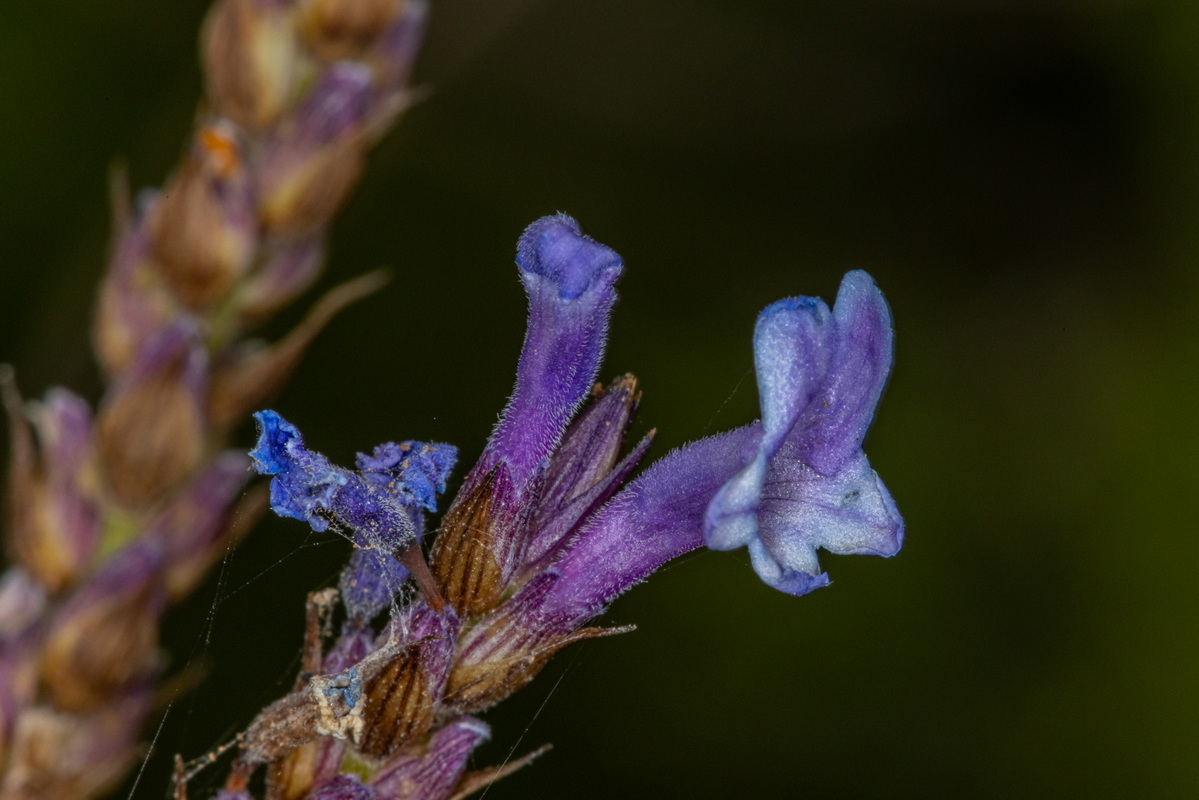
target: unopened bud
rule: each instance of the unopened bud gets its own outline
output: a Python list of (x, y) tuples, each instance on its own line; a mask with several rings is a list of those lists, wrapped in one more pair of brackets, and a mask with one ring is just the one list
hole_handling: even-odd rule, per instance
[(83, 715), (62, 712), (43, 707), (29, 708), (17, 719), (11, 750), (0, 787), (0, 795), (7, 800), (77, 800), (106, 794), (124, 777), (128, 768), (141, 753), (139, 734), (150, 705), (148, 693), (138, 693), (109, 704), (94, 713)]
[(119, 194), (118, 229), (109, 266), (100, 286), (93, 327), (93, 343), (101, 364), (109, 378), (117, 378), (129, 367), (142, 345), (153, 335), (164, 328), (178, 312), (178, 303), (153, 260), (148, 221), (152, 210), (159, 200), (158, 193), (148, 192), (141, 194), (136, 212), (130, 209), (122, 187), (113, 190)]
[(41, 666), (44, 688), (60, 710), (86, 711), (111, 702), (112, 697), (149, 680), (159, 661), (157, 646), (159, 619), (165, 608), (165, 596), (159, 574), (162, 564), (162, 553), (157, 547), (136, 545), (121, 552), (72, 596), (55, 615), (42, 651)]
[(165, 279), (181, 302), (192, 309), (207, 309), (222, 301), (249, 267), (255, 252), (257, 235), (248, 176), (241, 161), (240, 149), (231, 125), (206, 125), (199, 130), (192, 152), (179, 172), (165, 188), (151, 220), (151, 238), (154, 255)]
[(297, 239), (270, 237), (264, 243), (264, 253), (260, 266), (244, 280), (237, 294), (238, 313), (245, 322), (253, 323), (263, 319), (289, 303), (311, 286), (319, 274), (325, 258), (324, 238), (318, 234)]
[(603, 390), (598, 385), (593, 392), (593, 400), (569, 426), (546, 471), (545, 486), (539, 498), (529, 540), (524, 553), (521, 573), (516, 579), (517, 584), (541, 572), (565, 544), (586, 516), (596, 511), (614, 495), (644, 456), (653, 438), (652, 431), (618, 464), (617, 459), (626, 431), (640, 399), (633, 376), (627, 374)]
[(301, 0), (301, 25), (306, 41), (316, 55), (326, 62), (359, 57), (398, 19), (405, 5), (405, 0)]
[(10, 496), (11, 542), (20, 562), (52, 593), (69, 584), (87, 569), (99, 541), (100, 521), (97, 505), (97, 487), (91, 442), (92, 426), (91, 412), (83, 400), (63, 389), (51, 389), (45, 402), (31, 406), (30, 414), (36, 424), (40, 447), (35, 449), (24, 419), (21, 401), (10, 378), (3, 388), (13, 433), (13, 455), (10, 470)]
[(162, 332), (146, 346), (136, 362), (118, 384), (111, 389), (100, 410), (97, 425), (99, 452), (109, 486), (118, 500), (127, 507), (141, 507), (156, 499), (187, 476), (199, 462), (205, 447), (205, 387), (207, 356), (194, 330), (182, 323)]
[(424, 800), (444, 800), (452, 794), (462, 778), (469, 758), (474, 749), (491, 737), (489, 727), (482, 721), (472, 717), (460, 717), (437, 730), (424, 745), (407, 747), (395, 755), (380, 769), (371, 782), (383, 797), (406, 797)]
[(202, 51), (209, 95), (220, 112), (248, 130), (259, 131), (274, 122), (287, 106), (300, 67), (293, 14), (289, 3), (282, 0), (220, 0), (211, 10), (202, 35)]
[(366, 146), (363, 121), (370, 109), (374, 91), (370, 70), (363, 65), (351, 62), (340, 62), (331, 66), (292, 120), (280, 130), (268, 146), (261, 163), (259, 216), (265, 228), (272, 231), (298, 235), (309, 233), (326, 224), (343, 203), (362, 171)]

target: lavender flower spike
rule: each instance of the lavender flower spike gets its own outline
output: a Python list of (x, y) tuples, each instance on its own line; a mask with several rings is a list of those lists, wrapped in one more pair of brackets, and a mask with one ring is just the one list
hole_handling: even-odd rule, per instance
[(860, 449), (892, 363), (892, 330), (888, 306), (868, 274), (856, 270), (844, 276), (833, 311), (817, 298), (789, 298), (770, 305), (759, 316), (755, 330), (755, 361), (762, 406), (764, 433), (755, 459), (722, 487), (706, 510), (705, 538), (710, 548), (724, 550), (748, 546), (755, 571), (768, 585), (797, 596), (828, 584), (828, 576), (819, 569), (816, 547), (840, 554), (895, 555), (903, 542), (904, 524), (890, 495)]
[(506, 462), (515, 487), (524, 488), (551, 455), (564, 430), (593, 385), (602, 356), (611, 308), (617, 297), (613, 285), (622, 272), (623, 262), (614, 251), (584, 235), (575, 219), (561, 214), (537, 220), (526, 229), (518, 243), (516, 260), (529, 298), (529, 320), (518, 368), (517, 382), (509, 404), (491, 437), (487, 450), (471, 473), (481, 478), (501, 460)]

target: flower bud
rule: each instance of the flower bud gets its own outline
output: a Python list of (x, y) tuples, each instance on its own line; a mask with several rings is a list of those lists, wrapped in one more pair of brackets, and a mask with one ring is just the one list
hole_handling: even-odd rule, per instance
[(640, 461), (652, 440), (653, 432), (642, 440), (623, 461), (616, 463), (628, 425), (640, 399), (633, 376), (627, 374), (602, 391), (597, 386), (594, 400), (569, 426), (547, 469), (545, 488), (539, 498), (524, 557), (523, 574), (530, 576), (539, 572), (587, 515), (592, 513), (609, 500)]
[(11, 541), (21, 563), (52, 593), (69, 584), (88, 568), (99, 540), (100, 522), (96, 493), (97, 489), (91, 442), (92, 422), (91, 412), (83, 400), (63, 389), (51, 389), (44, 403), (32, 405), (29, 413), (37, 426), (40, 448), (35, 451), (22, 415), (20, 399), (11, 380), (5, 387), (14, 437), (13, 460), (10, 476), (12, 528)]
[(286, 108), (298, 75), (300, 63), (292, 11), (287, 0), (221, 0), (212, 7), (202, 35), (202, 53), (209, 95), (218, 111), (248, 130), (259, 131), (273, 123)]
[(158, 664), (158, 622), (165, 607), (165, 593), (161, 584), (162, 551), (156, 546), (135, 545), (118, 554), (62, 606), (53, 619), (41, 655), (41, 671), (45, 690), (59, 709), (79, 712), (101, 707), (111, 702), (112, 697), (148, 680)]
[(468, 759), (475, 748), (490, 738), (490, 729), (484, 722), (472, 717), (460, 717), (436, 731), (426, 743), (408, 745), (387, 762), (370, 781), (383, 797), (419, 798), (419, 800), (444, 800), (452, 794), (462, 779)]
[(324, 239), (319, 234), (298, 239), (271, 237), (264, 241), (264, 252), (261, 265), (244, 280), (237, 294), (238, 313), (244, 322), (253, 323), (262, 320), (288, 304), (311, 286), (323, 266), (325, 255)]
[(155, 192), (146, 192), (141, 195), (136, 214), (127, 210), (128, 201), (124, 198), (122, 189), (114, 187), (114, 193), (119, 193), (117, 201), (118, 229), (109, 266), (100, 286), (92, 331), (94, 347), (108, 378), (117, 378), (128, 368), (145, 342), (169, 324), (178, 312), (178, 303), (153, 260), (148, 221), (160, 196)]
[(225, 299), (237, 281), (248, 270), (255, 252), (257, 235), (248, 177), (241, 162), (240, 147), (231, 126), (218, 124), (201, 127), (195, 145), (179, 172), (165, 188), (151, 220), (151, 242), (161, 273), (178, 299), (190, 309), (210, 309)]
[(134, 508), (145, 506), (186, 477), (199, 462), (205, 446), (205, 412), (204, 408), (207, 356), (195, 330), (185, 321), (162, 332), (145, 346), (137, 361), (119, 383), (111, 388), (100, 409), (97, 424), (98, 447), (106, 478), (113, 493), (124, 506)]
[(81, 715), (37, 707), (26, 710), (17, 721), (11, 751), (0, 788), (0, 795), (7, 800), (76, 800), (104, 795), (115, 787), (141, 752), (138, 736), (150, 706), (149, 692), (139, 692), (110, 703), (94, 713)]
[(378, 39), (381, 34), (395, 23), (405, 5), (405, 0), (301, 0), (300, 16), (302, 30), (308, 45), (318, 57), (327, 62), (358, 57)]
[(361, 173), (366, 144), (362, 123), (371, 107), (374, 91), (370, 69), (353, 62), (340, 62), (331, 66), (291, 121), (281, 129), (268, 145), (260, 166), (259, 216), (266, 229), (298, 236), (309, 233), (325, 225), (342, 204)]

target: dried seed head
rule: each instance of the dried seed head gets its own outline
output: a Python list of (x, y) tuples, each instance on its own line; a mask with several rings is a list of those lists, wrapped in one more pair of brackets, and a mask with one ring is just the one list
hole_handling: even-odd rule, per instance
[(177, 301), (153, 260), (148, 221), (152, 209), (160, 201), (157, 193), (143, 192), (136, 215), (130, 210), (122, 188), (113, 188), (117, 198), (118, 229), (108, 269), (100, 286), (93, 326), (93, 343), (101, 364), (109, 378), (119, 377), (131, 364), (141, 346), (155, 334), (165, 328), (179, 312)]
[(287, 106), (301, 66), (292, 11), (289, 3), (266, 0), (220, 0), (211, 10), (202, 35), (202, 52), (209, 96), (217, 110), (248, 130), (259, 131), (274, 122)]
[(374, 83), (369, 68), (353, 62), (340, 62), (330, 67), (288, 124), (278, 131), (265, 150), (260, 167), (259, 217), (264, 227), (270, 231), (299, 236), (310, 233), (325, 225), (343, 203), (361, 173), (367, 144), (363, 124), (374, 99)]
[(11, 542), (17, 558), (48, 590), (55, 592), (68, 585), (87, 569), (99, 540), (100, 522), (97, 506), (97, 487), (91, 442), (92, 424), (91, 412), (84, 401), (64, 389), (52, 389), (43, 403), (31, 405), (29, 413), (36, 424), (40, 448), (34, 448), (15, 385), (9, 380), (3, 387), (14, 440), (10, 479), (10, 498)]
[(179, 172), (166, 187), (150, 221), (152, 251), (163, 276), (180, 302), (193, 309), (209, 309), (227, 297), (237, 280), (249, 269), (256, 246), (257, 233), (248, 177), (242, 164), (235, 133), (227, 123), (201, 127), (192, 151)]
[(11, 751), (0, 788), (0, 795), (7, 800), (76, 800), (103, 795), (117, 783), (140, 752), (138, 737), (150, 704), (148, 694), (138, 694), (111, 702), (101, 710), (84, 716), (56, 711), (43, 707), (30, 708), (20, 715), (14, 730)]
[(327, 62), (359, 57), (398, 19), (405, 5), (405, 0), (302, 0), (300, 9), (302, 30), (308, 44), (316, 55)]
[(136, 508), (146, 505), (177, 484), (193, 470), (203, 455), (205, 439), (204, 385), (206, 376), (206, 355), (194, 332), (182, 324), (167, 330), (147, 344), (137, 362), (121, 382), (113, 388), (101, 407), (97, 423), (98, 449), (108, 483), (117, 500), (127, 507)]
[(117, 555), (64, 605), (55, 616), (42, 651), (40, 665), (44, 688), (59, 709), (78, 712), (103, 707), (115, 696), (145, 683), (158, 665), (158, 621), (165, 607), (165, 593), (160, 583), (161, 553), (156, 547), (134, 546)]

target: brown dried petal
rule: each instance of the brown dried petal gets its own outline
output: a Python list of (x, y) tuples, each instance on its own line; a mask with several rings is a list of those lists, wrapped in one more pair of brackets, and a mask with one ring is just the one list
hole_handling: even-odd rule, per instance
[(281, 4), (256, 0), (220, 0), (212, 8), (202, 34), (202, 52), (209, 96), (218, 110), (248, 130), (259, 131), (274, 122), (286, 107), (298, 73), (299, 61), (294, 23), (290, 11)]
[(197, 134), (195, 146), (179, 172), (165, 188), (150, 220), (151, 241), (154, 255), (165, 278), (180, 301), (192, 309), (209, 309), (227, 297), (236, 282), (249, 268), (255, 252), (257, 233), (250, 196), (248, 176), (242, 166), (235, 135), (227, 125), (203, 126)]
[(109, 485), (117, 499), (126, 507), (137, 508), (151, 503), (186, 477), (198, 464), (204, 452), (206, 425), (203, 388), (206, 377), (206, 355), (192, 333), (180, 326), (163, 332), (160, 338), (147, 346), (126, 378), (113, 389), (101, 408), (97, 424), (98, 449)]
[(422, 734), (430, 728), (434, 719), (435, 701), (427, 676), (421, 668), (420, 648), (409, 648), (391, 660), (367, 685), (364, 695), (364, 736), (358, 747), (366, 754), (381, 757), (391, 753), (412, 736)]

